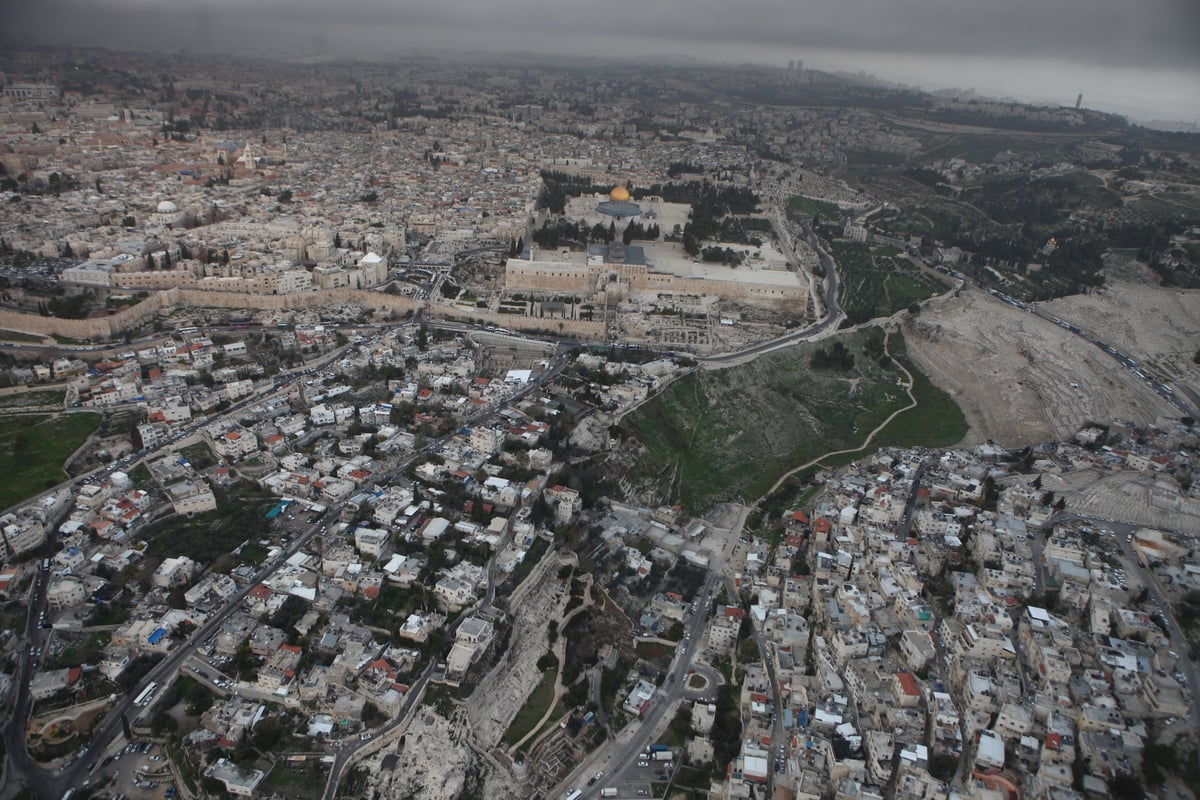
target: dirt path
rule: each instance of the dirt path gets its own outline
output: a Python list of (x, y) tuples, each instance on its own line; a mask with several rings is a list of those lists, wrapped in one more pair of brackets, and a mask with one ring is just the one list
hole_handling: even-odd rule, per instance
[(885, 353), (892, 361), (906, 376), (905, 390), (910, 402), (907, 406), (896, 410), (874, 428), (867, 436), (861, 445), (855, 448), (832, 451), (819, 456), (784, 473), (771, 487), (764, 495), (764, 498), (777, 490), (791, 476), (818, 464), (829, 457), (860, 452), (870, 446), (876, 435), (888, 425), (900, 414), (917, 407), (918, 403), (912, 391), (913, 383), (913, 376), (901, 363), (892, 357), (888, 348), (888, 337), (885, 337), (884, 348)]
[[(563, 681), (563, 674), (565, 666), (567, 636), (565, 632), (571, 621), (579, 614), (584, 612), (592, 606), (590, 572), (587, 576), (582, 605), (563, 618), (559, 625), (560, 634), (552, 650), (558, 662), (553, 698), (543, 716), (529, 732), (508, 749), (510, 755), (519, 752), (525, 742), (538, 734), (551, 718), (560, 700), (567, 693)], [(544, 735), (552, 731), (546, 731)]]

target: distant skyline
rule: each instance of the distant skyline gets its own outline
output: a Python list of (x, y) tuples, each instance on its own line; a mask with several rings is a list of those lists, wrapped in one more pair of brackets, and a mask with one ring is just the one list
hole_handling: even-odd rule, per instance
[(268, 53), (322, 54), (373, 59), (415, 48), (467, 51), (525, 51), (627, 58), (684, 55), (708, 61), (786, 65), (789, 59), (802, 59), (808, 68), (871, 73), (883, 79), (934, 89), (957, 87), (1034, 102), (1071, 106), (1082, 90), (1086, 107), (1125, 114), (1133, 118), (1200, 122), (1200, 5), (1196, 0), (907, 0), (842, 0), (818, 3), (807, 0), (745, 0), (737, 4), (712, 0), (661, 0), (652, 4), (622, 0), (601, 3), (562, 0), (551, 7), (537, 0), (441, 0), (437, 3), (373, 0), (198, 0), (184, 5), (172, 0), (41, 0), (6, 10), (10, 37), (20, 42), (166, 49), (234, 49), (251, 56), (256, 45)]

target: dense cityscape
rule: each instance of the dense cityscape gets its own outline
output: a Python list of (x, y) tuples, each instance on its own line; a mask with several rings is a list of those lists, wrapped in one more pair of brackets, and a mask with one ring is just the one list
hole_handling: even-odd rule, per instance
[(798, 59), (776, 67), (544, 57), (423, 55), (383, 62), (16, 47), (0, 56), (0, 453), (9, 478), (0, 519), (0, 701), (5, 711), (2, 798), (596, 798), (1195, 798), (1200, 781), (1196, 659), (1200, 643), (1200, 490), (1192, 476), (1200, 440), (1200, 135), (1153, 130), (1083, 105), (1048, 107), (818, 70)]

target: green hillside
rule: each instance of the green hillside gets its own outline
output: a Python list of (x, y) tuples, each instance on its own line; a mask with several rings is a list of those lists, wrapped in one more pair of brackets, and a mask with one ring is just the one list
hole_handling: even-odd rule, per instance
[[(625, 424), (646, 449), (631, 477), (640, 487), (655, 486), (665, 500), (682, 503), (690, 512), (702, 513), (714, 503), (726, 500), (756, 501), (785, 471), (827, 452), (857, 447), (888, 415), (910, 403), (902, 385), (903, 372), (884, 354), (882, 329), (871, 328), (814, 344), (805, 344), (763, 356), (746, 365), (722, 370), (701, 370), (681, 380), (626, 419)], [(889, 444), (951, 445), (966, 433), (965, 419), (951, 399), (915, 372), (918, 407), (897, 417), (878, 437)], [(903, 339), (895, 334), (890, 347), (903, 354)]]

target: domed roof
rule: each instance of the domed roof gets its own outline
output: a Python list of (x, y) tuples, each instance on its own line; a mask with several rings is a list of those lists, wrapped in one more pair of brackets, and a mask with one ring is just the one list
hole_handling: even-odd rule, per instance
[(618, 185), (611, 190), (609, 194), (609, 200), (616, 202), (625, 202), (629, 201), (631, 197), (630, 193), (626, 187)]
[(164, 214), (172, 214), (178, 211), (177, 206), (172, 202), (168, 200), (159, 202), (156, 209), (157, 213)]

